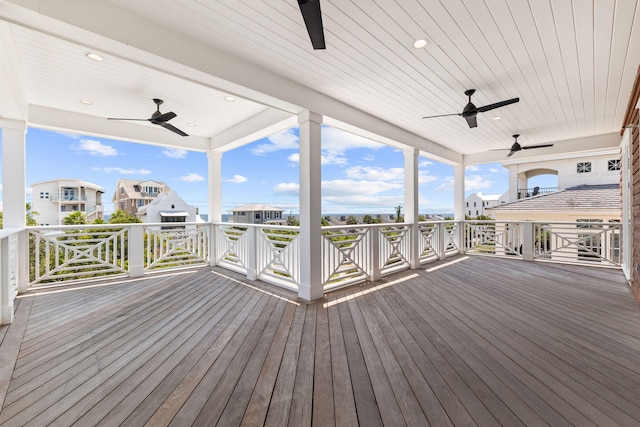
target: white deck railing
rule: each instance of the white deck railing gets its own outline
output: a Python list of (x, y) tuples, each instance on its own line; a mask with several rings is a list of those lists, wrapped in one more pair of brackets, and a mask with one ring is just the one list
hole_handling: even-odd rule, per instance
[[(158, 270), (203, 265), (218, 265), (246, 275), (251, 280), (258, 279), (296, 291), (301, 287), (301, 272), (299, 227), (220, 223), (187, 223), (176, 229), (166, 229), (177, 225), (172, 224), (116, 224), (44, 227), (0, 231), (0, 313), (3, 323), (10, 323), (13, 313), (13, 302), (19, 287), (38, 286), (123, 275), (134, 277)], [(320, 263), (322, 287), (325, 291), (368, 280), (376, 280), (385, 275), (460, 253), (507, 257), (532, 261), (559, 262), (596, 266), (619, 267), (622, 259), (621, 224), (614, 222), (570, 222), (556, 223), (505, 221), (437, 221), (433, 222), (336, 226), (322, 227), (322, 246), (315, 261)]]

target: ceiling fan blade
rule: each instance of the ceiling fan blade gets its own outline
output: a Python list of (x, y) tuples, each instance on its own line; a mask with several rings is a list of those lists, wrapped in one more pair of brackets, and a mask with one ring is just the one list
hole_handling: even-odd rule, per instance
[(178, 115), (173, 112), (169, 112), (162, 114), (150, 120), (153, 122), (160, 123), (166, 122), (176, 117)]
[(484, 112), (488, 111), (508, 105), (519, 102), (519, 98), (515, 98), (511, 99), (480, 107), (476, 108), (478, 112)]
[(299, 7), (305, 23), (312, 45), (315, 50), (320, 49), (326, 49), (320, 4), (320, 0), (298, 0)]
[(422, 119), (436, 118), (439, 117), (455, 116), (459, 116), (462, 114), (456, 113), (451, 113), (453, 114), (448, 114), (438, 115), (422, 117)]
[(516, 151), (512, 150), (507, 154), (506, 158), (507, 157), (509, 157), (513, 155)]
[(532, 149), (548, 147), (552, 147), (554, 145), (552, 144), (542, 144), (542, 145), (524, 146), (522, 146), (522, 149)]
[(469, 116), (465, 117), (466, 120), (470, 128), (474, 128), (477, 127), (477, 118), (474, 114), (473, 116)]
[(149, 119), (143, 119), (125, 118), (113, 118), (109, 117), (108, 120), (119, 120), (136, 121), (149, 121)]
[(177, 134), (183, 136), (189, 136), (189, 135), (176, 127), (168, 123), (157, 123), (161, 126), (164, 127), (164, 128), (176, 133)]

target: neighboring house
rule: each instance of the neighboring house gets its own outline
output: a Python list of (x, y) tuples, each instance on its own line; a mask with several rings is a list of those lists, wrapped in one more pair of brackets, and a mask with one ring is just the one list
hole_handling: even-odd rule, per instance
[(31, 185), (33, 191), (32, 200), (32, 210), (39, 213), (33, 218), (41, 225), (58, 225), (63, 224), (64, 218), (74, 212), (80, 212), (85, 215), (87, 222), (91, 222), (98, 218), (102, 219), (104, 210), (102, 203), (103, 188), (95, 184), (75, 179), (55, 179), (35, 183)]
[(283, 219), (283, 210), (275, 207), (263, 204), (246, 204), (230, 210), (232, 216), (230, 222), (237, 223), (262, 224), (286, 225), (286, 219)]
[[(622, 218), (621, 203), (621, 193), (619, 184), (604, 184), (602, 185), (581, 185), (552, 193), (526, 198), (489, 209), (497, 221), (532, 221), (546, 224), (536, 233), (542, 233), (544, 229), (547, 235), (535, 235), (534, 239), (545, 242), (543, 249), (552, 253), (551, 258), (567, 261), (572, 259), (597, 260), (599, 255), (604, 255), (610, 259), (620, 259), (620, 234), (617, 227)], [(508, 223), (496, 223), (496, 232), (507, 233), (510, 228)], [(519, 247), (520, 238), (514, 235), (508, 239), (511, 247)], [(615, 223), (615, 227), (607, 226)]]
[(507, 220), (520, 221), (548, 221), (552, 222), (594, 220), (609, 222), (619, 222), (621, 218), (621, 200), (619, 184), (604, 184), (602, 185), (582, 185), (551, 193), (523, 199), (489, 208), (490, 213), (499, 221)]
[(138, 214), (138, 209), (147, 205), (153, 201), (159, 194), (168, 194), (170, 190), (168, 186), (163, 182), (150, 180), (134, 180), (118, 179), (115, 192), (112, 201), (114, 204), (114, 210), (122, 210), (133, 215)]
[(179, 223), (192, 222), (196, 222), (196, 208), (188, 204), (174, 191), (169, 191), (168, 194), (161, 193), (152, 201), (148, 204), (138, 209), (137, 215), (145, 223), (167, 223), (173, 227), (179, 226)]
[[(523, 198), (569, 188), (582, 185), (618, 184), (620, 180), (620, 170), (621, 164), (619, 150), (608, 150), (587, 154), (581, 153), (562, 159), (539, 159), (530, 161), (515, 159), (505, 161), (500, 163), (509, 170), (509, 182), (508, 201), (513, 201)], [(527, 184), (529, 179), (541, 175), (557, 175), (557, 187), (541, 188), (531, 187)]]
[(476, 217), (482, 215), (492, 215), (488, 212), (485, 209), (503, 204), (508, 201), (508, 192), (501, 195), (486, 195), (480, 192), (478, 193), (474, 193), (468, 196), (465, 200), (465, 214), (471, 217)]

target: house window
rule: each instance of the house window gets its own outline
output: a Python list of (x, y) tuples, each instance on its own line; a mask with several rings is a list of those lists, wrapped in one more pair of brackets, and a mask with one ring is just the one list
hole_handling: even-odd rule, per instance
[(120, 194), (124, 194), (125, 190), (124, 187), (121, 187), (120, 190)]
[(591, 171), (591, 162), (581, 162), (577, 163), (577, 173), (590, 173)]
[(466, 206), (468, 209), (469, 205), (469, 202), (466, 202)]
[(476, 207), (476, 202), (474, 202), (474, 207)]
[(125, 209), (125, 201), (121, 201), (120, 204), (120, 209), (123, 210)]
[(612, 160), (608, 160), (608, 171), (616, 171), (620, 170), (621, 166), (620, 163), (620, 159), (616, 159)]
[(40, 199), (49, 199), (49, 192), (40, 192)]
[(137, 206), (140, 207), (145, 205), (145, 200), (143, 199), (138, 199), (137, 202)]

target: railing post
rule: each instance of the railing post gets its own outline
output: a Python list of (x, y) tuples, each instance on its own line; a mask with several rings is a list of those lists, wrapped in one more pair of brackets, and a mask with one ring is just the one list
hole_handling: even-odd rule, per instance
[(143, 276), (144, 272), (144, 226), (141, 224), (132, 225), (129, 226), (128, 233), (128, 268), (130, 277), (138, 277)]
[(209, 239), (208, 243), (209, 247), (209, 265), (213, 267), (216, 265), (216, 261), (218, 258), (217, 239), (218, 227), (220, 227), (212, 222), (208, 223), (209, 227)]
[(437, 229), (437, 233), (436, 250), (438, 259), (442, 260), (445, 259), (445, 256), (447, 244), (445, 242), (445, 236), (449, 237), (446, 229), (446, 225), (444, 222), (436, 223)]
[(14, 314), (13, 295), (12, 296), (11, 281), (10, 254), (9, 247), (9, 237), (6, 237), (0, 240), (0, 324), (4, 325), (12, 323)]
[(535, 250), (534, 245), (535, 245), (534, 232), (534, 223), (530, 221), (526, 221), (520, 223), (522, 230), (522, 254), (523, 260), (528, 261), (534, 261)]
[(23, 293), (27, 291), (29, 286), (30, 251), (29, 242), (29, 232), (26, 230), (22, 230), (18, 236), (18, 252), (17, 269), (18, 267), (17, 276), (17, 287), (18, 293)]
[(464, 254), (466, 250), (465, 243), (465, 221), (459, 220), (454, 222), (455, 226), (454, 231), (454, 240), (458, 249), (458, 254)]
[(370, 236), (371, 263), (369, 275), (371, 281), (375, 281), (379, 280), (381, 276), (380, 253), (380, 228), (376, 226), (369, 228)]
[(247, 272), (247, 280), (256, 280), (257, 276), (256, 268), (257, 260), (257, 251), (258, 251), (256, 235), (257, 231), (257, 227), (248, 227), (246, 234), (248, 252), (247, 256), (248, 256), (246, 268)]

